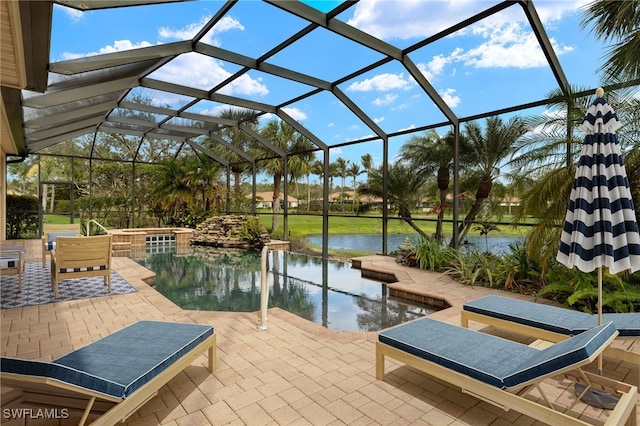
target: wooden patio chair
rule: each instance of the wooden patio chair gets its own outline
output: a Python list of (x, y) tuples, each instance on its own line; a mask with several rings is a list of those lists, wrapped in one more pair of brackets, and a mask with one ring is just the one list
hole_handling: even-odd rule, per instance
[(74, 237), (59, 236), (56, 243), (56, 247), (52, 252), (51, 287), (55, 294), (55, 298), (59, 298), (59, 282), (68, 279), (100, 276), (104, 276), (104, 284), (108, 286), (109, 293), (111, 290), (111, 274), (112, 238), (109, 234), (104, 236)]

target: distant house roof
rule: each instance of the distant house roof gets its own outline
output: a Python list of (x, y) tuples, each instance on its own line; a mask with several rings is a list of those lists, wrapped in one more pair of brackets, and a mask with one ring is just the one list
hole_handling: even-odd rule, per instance
[[(273, 192), (271, 191), (267, 191), (265, 192), (256, 192), (256, 199), (266, 202), (273, 202)], [(287, 201), (290, 202), (296, 202), (300, 201), (296, 198), (291, 196), (288, 196)], [(251, 194), (250, 194), (245, 197), (247, 198), (251, 198)], [(284, 198), (281, 193), (280, 199), (282, 200)]]
[[(375, 197), (368, 195), (357, 193), (357, 196), (360, 202), (369, 203), (382, 203), (382, 198), (378, 197)], [(344, 193), (344, 200), (347, 201), (353, 200), (354, 196), (354, 190), (345, 190)], [(342, 194), (338, 191), (330, 194), (329, 197), (329, 201), (333, 201), (340, 200)]]

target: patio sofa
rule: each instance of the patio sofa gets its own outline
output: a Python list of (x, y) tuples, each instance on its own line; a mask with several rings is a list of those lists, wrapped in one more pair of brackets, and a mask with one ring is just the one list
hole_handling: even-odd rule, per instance
[(216, 365), (216, 335), (212, 326), (182, 323), (155, 321), (140, 321), (53, 361), (46, 362), (4, 357), (0, 358), (0, 379), (3, 387), (8, 386), (12, 391), (3, 395), (3, 408), (19, 407), (23, 405), (35, 404), (45, 406), (82, 410), (82, 417), (79, 424), (84, 424), (89, 419), (93, 419), (93, 425), (111, 425), (124, 420), (157, 394), (158, 390), (208, 350), (208, 368), (212, 373)]
[[(499, 296), (487, 296), (465, 303), (461, 315), (461, 323), (462, 327), (468, 327), (470, 320), (550, 342), (558, 342), (570, 336), (576, 335), (598, 325), (597, 315), (548, 305)], [(640, 337), (640, 313), (610, 313), (603, 315), (603, 323), (611, 321), (619, 333), (617, 344), (607, 347), (603, 355), (640, 365), (640, 352), (631, 348)]]
[[(555, 425), (586, 425), (591, 424), (570, 414), (573, 405), (564, 412), (557, 410), (539, 386), (543, 380), (552, 376), (565, 375), (577, 383), (584, 384), (584, 392), (576, 397), (574, 404), (590, 389), (600, 389), (610, 391), (619, 398), (615, 407), (610, 411), (605, 424), (637, 426), (637, 387), (583, 371), (581, 367), (591, 363), (618, 334), (611, 323), (597, 327), (541, 350), (509, 340), (427, 318), (423, 318), (380, 332), (376, 344), (376, 378), (383, 381), (385, 374), (385, 357), (389, 357), (441, 380), (461, 388), (463, 392), (506, 410), (512, 409), (544, 423)], [(534, 387), (541, 393), (544, 401), (526, 396)]]

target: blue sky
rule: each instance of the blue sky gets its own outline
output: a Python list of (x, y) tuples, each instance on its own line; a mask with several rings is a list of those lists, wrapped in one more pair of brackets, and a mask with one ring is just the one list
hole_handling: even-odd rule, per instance
[[(541, 99), (558, 86), (520, 6), (515, 5), (479, 23), (413, 52), (409, 55), (457, 116), (461, 117)], [(54, 9), (50, 61), (57, 61), (190, 39), (224, 3), (208, 0), (83, 12), (56, 5)], [(339, 19), (402, 49), (500, 2), (460, 0), (363, 0), (340, 15)], [(388, 134), (443, 121), (444, 117), (400, 64), (392, 62), (338, 86)], [(598, 71), (607, 47), (594, 40), (589, 30), (581, 28), (582, 8), (588, 1), (538, 1), (534, 3), (570, 84), (583, 88), (597, 87), (601, 83)], [(241, 0), (222, 21), (205, 36), (203, 42), (256, 58), (306, 26), (305, 22), (280, 9), (255, 0)], [(319, 27), (303, 41), (269, 58), (267, 62), (330, 81), (368, 65), (383, 57)], [(286, 112), (330, 146), (371, 136), (373, 132), (329, 93), (322, 93), (287, 107)], [(237, 70), (239, 66), (193, 53), (180, 56), (149, 76), (154, 78), (208, 90)], [(273, 75), (252, 71), (232, 85), (224, 88), (223, 93), (275, 105), (311, 90), (310, 86), (282, 81)], [(370, 153), (378, 165), (382, 158), (382, 143), (376, 141), (331, 149), (331, 161), (339, 157), (358, 163), (363, 153)], [(166, 96), (145, 89), (144, 94), (153, 97), (157, 105), (179, 107), (189, 101), (176, 95)], [(214, 114), (225, 106), (211, 102), (201, 102), (190, 111), (206, 114)], [(391, 138), (390, 151), (393, 156), (408, 137)], [(327, 10), (337, 3), (332, 1), (309, 1), (311, 5)]]

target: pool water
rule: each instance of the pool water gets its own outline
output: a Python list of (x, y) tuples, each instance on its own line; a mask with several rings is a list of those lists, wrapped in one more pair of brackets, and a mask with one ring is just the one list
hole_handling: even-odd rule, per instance
[[(352, 269), (350, 264), (286, 251), (270, 251), (269, 256), (269, 307), (278, 307), (333, 330), (356, 331), (376, 331), (432, 313), (439, 308), (427, 306), (420, 306), (389, 297), (386, 284), (362, 278), (360, 270)], [(146, 258), (138, 262), (155, 273), (155, 289), (182, 308), (188, 310), (251, 312), (260, 311), (260, 252), (251, 251), (225, 250), (195, 246), (188, 255), (178, 255), (172, 252), (148, 253)]]

